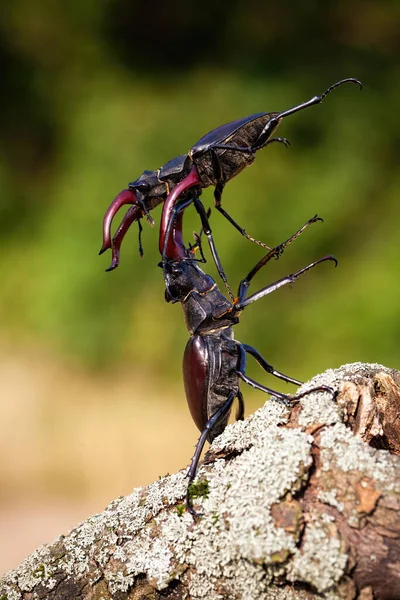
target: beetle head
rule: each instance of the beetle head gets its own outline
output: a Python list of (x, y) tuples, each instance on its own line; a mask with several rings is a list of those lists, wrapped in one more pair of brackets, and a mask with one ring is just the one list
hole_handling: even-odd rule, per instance
[[(164, 276), (166, 286), (165, 297), (166, 301), (174, 303), (179, 301), (184, 302), (188, 295), (194, 292), (199, 294), (203, 294), (211, 288), (215, 284), (214, 280), (203, 272), (193, 260), (181, 260), (179, 261), (168, 261), (164, 263)], [(163, 266), (161, 262), (159, 266)]]

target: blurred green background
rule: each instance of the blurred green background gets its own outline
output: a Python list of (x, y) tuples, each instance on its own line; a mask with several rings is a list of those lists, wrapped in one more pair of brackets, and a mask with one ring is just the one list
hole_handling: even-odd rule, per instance
[[(337, 80), (353, 75), (364, 82), (363, 92), (350, 85), (337, 89), (320, 105), (288, 118), (278, 129), (292, 144), (289, 150), (277, 144), (258, 152), (255, 163), (227, 185), (223, 200), (225, 208), (251, 235), (271, 245), (281, 242), (317, 212), (326, 222), (312, 226), (285, 254), (257, 276), (253, 291), (325, 254), (334, 253), (340, 266), (322, 265), (295, 283), (246, 309), (235, 337), (256, 347), (275, 367), (300, 379), (350, 361), (372, 361), (395, 367), (399, 365), (399, 311), (400, 124), (398, 107), (400, 95), (400, 3), (385, 1), (296, 2), (292, 0), (217, 3), (206, 0), (200, 3), (93, 0), (18, 0), (2, 4), (0, 24), (1, 109), (0, 216), (0, 395), (0, 529), (1, 533), (0, 570), (16, 565), (27, 552), (103, 506), (114, 497), (188, 463), (197, 434), (188, 414), (181, 379), (181, 361), (187, 335), (179, 305), (166, 305), (157, 249), (160, 207), (154, 211), (155, 229), (144, 223), (144, 259), (138, 258), (136, 226), (129, 232), (122, 247), (120, 268), (105, 274), (111, 256), (99, 256), (102, 216), (114, 196), (145, 169), (155, 169), (171, 158), (185, 152), (206, 132), (224, 123), (256, 112), (283, 110), (320, 93)], [(219, 214), (212, 213), (212, 227), (220, 256), (233, 289), (262, 255), (261, 249), (242, 238)], [(260, 393), (244, 389), (248, 413), (266, 400)], [(193, 208), (185, 216), (186, 240), (199, 225)], [(267, 385), (283, 389), (253, 365), (248, 373)], [(213, 205), (211, 188), (201, 196), (206, 206)], [(205, 267), (215, 277), (211, 260)]]

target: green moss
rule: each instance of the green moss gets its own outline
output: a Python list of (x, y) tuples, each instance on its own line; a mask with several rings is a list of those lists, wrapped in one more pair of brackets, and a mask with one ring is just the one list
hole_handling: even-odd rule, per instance
[(33, 572), (33, 576), (39, 578), (43, 578), (45, 575), (45, 567), (41, 562)]
[(189, 495), (192, 499), (201, 497), (203, 498), (207, 498), (209, 493), (209, 484), (208, 480), (203, 480), (205, 481), (200, 481), (196, 483), (191, 483), (189, 486)]

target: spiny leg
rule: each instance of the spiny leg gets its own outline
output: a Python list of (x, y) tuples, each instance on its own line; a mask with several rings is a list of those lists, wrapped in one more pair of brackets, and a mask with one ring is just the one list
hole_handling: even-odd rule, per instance
[(234, 295), (228, 283), (227, 278), (221, 263), (216, 249), (214, 240), (212, 234), (211, 228), (209, 224), (208, 216), (202, 203), (198, 197), (194, 201), (194, 205), (200, 217), (202, 225), (202, 230), (206, 236), (208, 240), (209, 245), (213, 258), (215, 264), (219, 274), (224, 284), (232, 301), (234, 299)]
[(217, 252), (209, 223), (207, 214), (203, 205), (199, 198), (194, 198), (190, 197), (173, 208), (170, 215), (165, 234), (165, 238), (163, 258), (163, 265), (167, 257), (168, 244), (172, 233), (175, 222), (185, 209), (193, 202), (194, 205), (200, 217), (204, 233), (207, 237), (213, 258), (220, 276), (232, 300), (235, 298), (228, 284), (227, 279)]
[(294, 283), (298, 278), (300, 276), (313, 268), (319, 264), (326, 261), (333, 261), (337, 266), (337, 260), (332, 255), (328, 255), (317, 260), (311, 263), (302, 269), (279, 280), (263, 288), (245, 299), (238, 301), (234, 306), (237, 310), (241, 310), (253, 302), (271, 293), (287, 284)]
[[(198, 262), (202, 263), (206, 263), (207, 262), (205, 257), (203, 251), (201, 240), (201, 237), (202, 229), (198, 235), (195, 231), (193, 235), (195, 242), (194, 244), (189, 243), (188, 252), (193, 256), (193, 260), (195, 260)], [(196, 260), (195, 256), (197, 251), (201, 252), (200, 253), (201, 258)]]
[(196, 445), (195, 451), (187, 474), (189, 481), (186, 494), (186, 507), (189, 513), (195, 518), (199, 516), (194, 509), (191, 503), (190, 494), (190, 486), (196, 476), (198, 464), (200, 457), (206, 441), (213, 428), (217, 425), (219, 421), (225, 417), (229, 411), (238, 392), (231, 392), (228, 398), (225, 402), (212, 416), (207, 422)]
[(237, 422), (238, 420), (242, 421), (244, 418), (244, 414), (245, 408), (243, 396), (240, 390), (239, 390), (237, 395), (238, 401), (238, 406), (237, 411), (235, 417)]
[[(246, 230), (239, 225), (222, 206), (222, 193), (225, 186), (225, 182), (223, 179), (222, 169), (218, 154), (214, 151), (217, 149), (223, 149), (249, 153), (253, 153), (252, 149), (247, 147), (239, 147), (227, 144), (215, 144), (210, 150), (215, 177), (218, 182), (214, 191), (214, 204), (216, 209), (245, 237), (250, 241), (268, 250), (272, 249), (268, 245), (254, 238), (247, 233)], [(285, 147), (291, 145), (286, 138), (273, 138), (266, 143), (267, 146), (270, 143), (277, 142), (284, 143)]]
[(262, 391), (268, 394), (276, 397), (289, 407), (290, 404), (290, 396), (283, 394), (265, 386), (248, 377), (246, 374), (246, 361), (247, 363), (246, 353), (244, 347), (240, 344), (238, 344), (240, 354), (238, 367), (236, 371), (237, 375), (246, 383), (255, 389)]
[(246, 375), (246, 356), (245, 345), (239, 344), (240, 355), (238, 368), (236, 372), (239, 377), (247, 384), (254, 388), (269, 394), (281, 401), (287, 406), (291, 406), (302, 398), (312, 393), (320, 391), (330, 393), (334, 400), (336, 397), (336, 392), (328, 386), (323, 385), (321, 386), (317, 386), (299, 394), (293, 395), (287, 395), (280, 393), (260, 384)]
[(255, 358), (258, 363), (265, 371), (274, 376), (282, 380), (299, 386), (303, 383), (276, 370), (271, 364), (267, 362), (261, 354), (253, 347), (246, 344), (241, 344), (241, 347), (249, 354)]
[(238, 292), (238, 301), (240, 302), (244, 300), (246, 296), (248, 287), (249, 287), (251, 281), (258, 271), (273, 258), (279, 258), (288, 245), (289, 245), (301, 235), (310, 225), (319, 221), (323, 222), (323, 219), (316, 215), (310, 219), (297, 231), (284, 242), (271, 249), (253, 268), (244, 279), (240, 282)]
[[(251, 154), (254, 153), (254, 146), (239, 146), (225, 143), (216, 143), (211, 145), (211, 150), (218, 149), (224, 150), (237, 151), (243, 153)], [(275, 142), (283, 143), (286, 147), (290, 147), (290, 143), (288, 139), (279, 137), (275, 137), (270, 139), (265, 143), (263, 147)]]

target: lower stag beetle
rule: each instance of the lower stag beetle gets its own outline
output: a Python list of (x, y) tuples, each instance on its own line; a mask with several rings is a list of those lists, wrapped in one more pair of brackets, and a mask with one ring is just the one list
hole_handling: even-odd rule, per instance
[[(234, 400), (238, 397), (239, 407), (236, 419), (242, 419), (244, 414), (244, 402), (239, 386), (240, 380), (263, 392), (271, 394), (288, 405), (315, 391), (326, 391), (333, 395), (333, 390), (325, 386), (316, 387), (296, 396), (288, 396), (264, 386), (246, 375), (246, 362), (247, 354), (251, 355), (266, 372), (282, 380), (296, 385), (300, 382), (274, 369), (255, 348), (234, 340), (232, 326), (238, 323), (240, 312), (248, 305), (287, 284), (292, 283), (301, 275), (320, 263), (326, 261), (337, 261), (331, 256), (325, 256), (302, 269), (267, 286), (247, 298), (247, 291), (252, 278), (268, 261), (277, 256), (311, 224), (321, 219), (315, 216), (285, 242), (269, 251), (240, 283), (237, 299), (232, 303), (223, 295), (212, 278), (201, 270), (194, 258), (196, 247), (187, 251), (181, 243), (181, 235), (177, 244), (168, 246), (167, 261), (163, 264), (166, 287), (166, 301), (181, 302), (187, 327), (191, 337), (186, 346), (183, 361), (184, 386), (191, 415), (201, 434), (188, 473), (189, 482), (186, 498), (187, 510), (196, 518), (196, 513), (190, 501), (190, 485), (195, 478), (200, 457), (206, 440), (212, 442), (226, 427)], [(174, 232), (182, 231), (183, 210), (176, 218)], [(201, 239), (197, 235), (198, 247)]]

